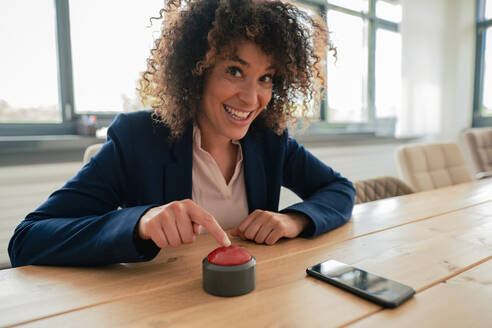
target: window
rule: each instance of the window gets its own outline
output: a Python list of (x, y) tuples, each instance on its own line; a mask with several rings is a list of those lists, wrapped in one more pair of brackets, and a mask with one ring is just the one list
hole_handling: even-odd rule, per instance
[(70, 0), (70, 26), (72, 47), (75, 113), (100, 112), (115, 112), (130, 111), (142, 108), (136, 90), (141, 72), (146, 69), (146, 60), (153, 46), (153, 40), (158, 38), (160, 33), (160, 21), (154, 22), (150, 28), (149, 18), (156, 15), (163, 4), (162, 0), (143, 1), (121, 0)]
[(328, 11), (328, 17), (329, 29), (333, 34), (332, 40), (337, 48), (337, 59), (329, 58), (327, 78), (328, 102), (329, 109), (327, 118), (329, 122), (335, 123), (344, 122), (362, 122), (366, 121), (368, 108), (367, 107), (367, 25), (361, 17), (349, 15), (335, 11)]
[(488, 0), (477, 0), (477, 21), (476, 28), (477, 32), (476, 45), (475, 82), (474, 107), (474, 112), (472, 126), (492, 126), (492, 1)]
[(337, 60), (328, 59), (328, 96), (327, 121), (331, 123), (367, 126), (363, 130), (373, 129), (377, 120), (392, 118), (393, 124), (401, 109), (401, 37), (399, 33), (399, 25), (402, 15), (401, 0), (361, 0), (357, 1), (337, 0), (327, 0), (327, 21), (333, 42), (337, 48), (338, 56)]
[(483, 89), (483, 95), (482, 102), (481, 115), (488, 117), (492, 117), (492, 61), (489, 59), (492, 58), (492, 29), (488, 28), (485, 33), (486, 37), (485, 38), (484, 68)]
[(368, 13), (368, 8), (369, 0), (329, 0), (328, 2), (332, 5), (352, 10), (352, 11)]
[[(491, 19), (492, 17), (492, 2), (488, 1), (486, 1), (485, 6), (485, 19)], [(479, 2), (478, 0), (477, 2)]]
[(0, 136), (21, 135), (77, 134), (77, 121), (82, 114), (97, 114), (102, 124), (109, 123), (117, 112), (134, 110), (142, 107), (137, 97), (136, 88), (140, 73), (146, 69), (146, 60), (153, 45), (153, 40), (160, 31), (159, 21), (150, 26), (149, 17), (158, 16), (158, 10), (164, 6), (164, 0), (149, 0), (141, 2), (129, 0), (109, 0), (105, 1), (85, 0), (24, 0), (20, 1), (3, 1), (0, 5), (2, 16), (0, 23), (0, 38), (5, 49), (0, 67)]
[(401, 53), (401, 38), (399, 33), (383, 29), (378, 29), (376, 33), (376, 42), (375, 81), (375, 105), (377, 118), (390, 117), (396, 117), (401, 109), (402, 94)]
[[(311, 100), (307, 105), (307, 112), (303, 113), (309, 118), (310, 121), (318, 121), (324, 117), (323, 107), (325, 103), (319, 98), (318, 107), (315, 107), (315, 101)], [(323, 11), (323, 6), (320, 7), (319, 5), (309, 2), (296, 2), (296, 6), (307, 14), (311, 17), (315, 17), (319, 18)], [(294, 106), (299, 106), (294, 113), (294, 115), (302, 115), (302, 111), (304, 108), (301, 104), (303, 99), (299, 98), (297, 104), (294, 104)], [(309, 24), (302, 20), (301, 22), (309, 26)]]
[(376, 17), (389, 21), (397, 23), (401, 22), (402, 14), (402, 7), (400, 1), (390, 0), (378, 0), (376, 3)]
[(55, 9), (52, 1), (24, 0), (22, 1), (1, 1), (0, 6), (0, 11), (2, 15), (0, 22), (0, 40), (2, 40), (2, 59), (0, 63), (0, 123), (53, 123), (62, 122), (58, 103), (57, 59), (55, 33)]
[[(129, 0), (109, 0), (105, 1), (87, 0), (24, 0), (1, 2), (0, 9), (3, 18), (0, 22), (0, 36), (4, 45), (9, 49), (0, 65), (0, 135), (77, 134), (76, 123), (83, 114), (95, 114), (109, 122), (116, 113), (141, 108), (136, 91), (139, 75), (146, 67), (146, 59), (160, 30), (159, 22), (150, 27), (149, 18), (158, 14), (158, 10), (164, 6), (164, 0), (151, 0), (140, 2)], [(335, 127), (360, 126), (367, 130), (372, 130), (377, 120), (398, 117), (401, 105), (401, 38), (398, 30), (402, 15), (400, 0), (329, 0), (325, 3), (313, 0), (299, 0), (299, 4), (312, 13), (326, 17), (331, 36), (338, 50), (338, 59), (327, 58), (327, 99), (322, 101), (319, 119), (327, 124), (322, 127)], [(484, 87), (490, 89), (489, 74), (485, 72)], [(313, 110), (311, 118), (318, 119)]]

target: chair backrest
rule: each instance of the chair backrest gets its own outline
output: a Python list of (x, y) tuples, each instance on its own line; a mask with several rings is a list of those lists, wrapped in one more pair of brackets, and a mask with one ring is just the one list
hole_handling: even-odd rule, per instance
[(465, 145), (466, 145), (473, 165), (476, 173), (483, 172), (488, 172), (492, 171), (492, 128), (473, 128), (465, 131), (464, 134)]
[(429, 190), (466, 182), (474, 180), (468, 168), (462, 152), (457, 143), (436, 143), (434, 144), (417, 144), (401, 146), (396, 151), (396, 156), (397, 166), (403, 179), (413, 190), (418, 191)]
[(10, 262), (0, 262), (0, 270), (6, 269), (10, 269), (11, 267), (11, 266)]
[(83, 156), (83, 165), (84, 165), (89, 162), (90, 158), (94, 155), (102, 148), (103, 144), (104, 143), (100, 143), (98, 144), (94, 144), (86, 148), (86, 149)]
[(356, 181), (354, 184), (356, 191), (355, 204), (363, 203), (373, 201), (385, 198), (394, 197), (408, 194), (413, 193), (413, 190), (401, 180), (397, 178), (389, 176), (384, 176), (375, 178)]

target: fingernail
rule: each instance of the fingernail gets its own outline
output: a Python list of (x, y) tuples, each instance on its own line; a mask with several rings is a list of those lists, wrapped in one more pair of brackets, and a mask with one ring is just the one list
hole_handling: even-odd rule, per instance
[(230, 240), (227, 236), (228, 235), (226, 235), (223, 240), (223, 245), (227, 247), (231, 245), (231, 241)]

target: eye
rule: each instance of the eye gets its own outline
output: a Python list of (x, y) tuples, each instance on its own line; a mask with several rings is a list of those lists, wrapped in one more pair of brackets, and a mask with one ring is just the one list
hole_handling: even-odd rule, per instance
[(273, 77), (273, 75), (271, 74), (265, 74), (267, 75), (263, 75), (260, 79), (261, 82), (270, 83), (272, 83)]
[(242, 72), (241, 69), (235, 66), (232, 66), (227, 68), (227, 73), (234, 77), (240, 77), (242, 76)]

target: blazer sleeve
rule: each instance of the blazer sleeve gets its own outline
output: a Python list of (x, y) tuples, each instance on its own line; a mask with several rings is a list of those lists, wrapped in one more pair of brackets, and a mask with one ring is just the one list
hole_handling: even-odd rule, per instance
[(85, 266), (150, 260), (157, 255), (159, 249), (153, 242), (147, 241), (134, 242), (134, 229), (139, 219), (152, 205), (118, 208), (124, 205), (127, 178), (126, 165), (122, 153), (122, 147), (129, 147), (121, 143), (120, 136), (126, 129), (124, 118), (120, 114), (108, 130), (108, 139), (96, 156), (78, 172), (78, 174), (50, 196), (47, 201), (23, 220), (16, 229), (10, 241), (8, 250), (11, 262), (13, 267), (33, 264), (50, 265), (70, 265)]
[(323, 163), (308, 151), (294, 139), (287, 137), (285, 152), (285, 157), (283, 173), (283, 185), (291, 190), (304, 200), (303, 202), (297, 203), (285, 208), (282, 212), (296, 211), (307, 215), (311, 221), (311, 225), (300, 235), (304, 237), (313, 237), (334, 229), (346, 223), (351, 217), (355, 196), (355, 190), (352, 183), (337, 172)]

